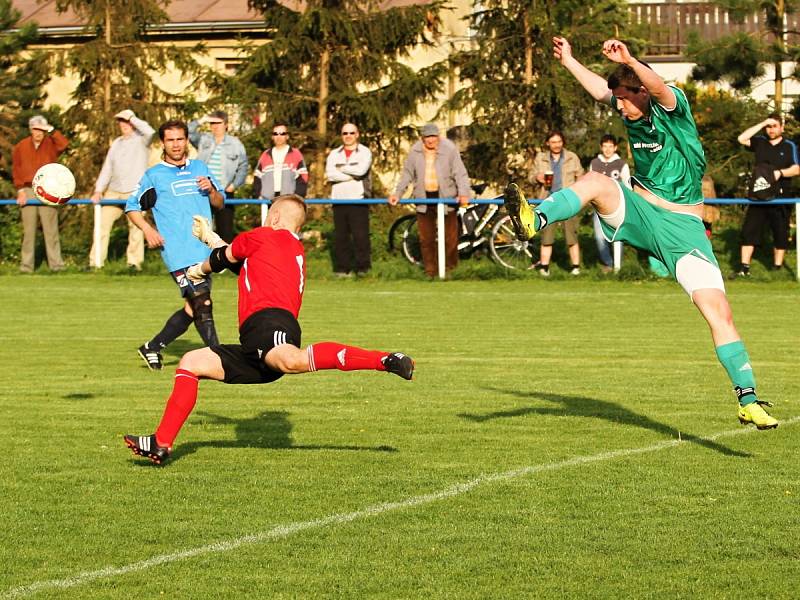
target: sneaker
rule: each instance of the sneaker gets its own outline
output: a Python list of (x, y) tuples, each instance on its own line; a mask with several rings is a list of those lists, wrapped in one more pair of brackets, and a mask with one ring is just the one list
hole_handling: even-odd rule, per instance
[(534, 211), (516, 184), (512, 182), (508, 184), (504, 191), (503, 198), (504, 205), (513, 225), (517, 238), (521, 241), (526, 241), (532, 238), (536, 234), (535, 225), (535, 215)]
[(399, 352), (395, 352), (389, 354), (383, 358), (383, 363), (386, 371), (397, 375), (407, 380), (412, 380), (415, 365), (414, 361), (408, 356)]
[(159, 465), (166, 461), (169, 457), (171, 452), (171, 448), (159, 446), (156, 441), (155, 433), (149, 436), (143, 436), (125, 435), (124, 438), (125, 443), (131, 450), (136, 455), (144, 457)]
[(580, 275), (581, 273), (581, 271), (579, 267), (573, 267), (570, 272), (571, 275), (576, 276)]
[(138, 348), (138, 354), (145, 362), (150, 370), (161, 370), (163, 366), (163, 356), (158, 352), (148, 348), (147, 344), (144, 344)]
[(739, 422), (745, 425), (752, 423), (760, 430), (775, 428), (778, 426), (778, 421), (768, 413), (763, 407), (766, 406), (771, 407), (772, 403), (761, 401), (756, 401), (739, 407), (738, 414)]

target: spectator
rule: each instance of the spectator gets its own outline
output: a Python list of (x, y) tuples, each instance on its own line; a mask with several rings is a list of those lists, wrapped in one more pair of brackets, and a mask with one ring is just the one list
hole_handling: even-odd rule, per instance
[(296, 194), (302, 197), (306, 197), (309, 176), (302, 153), (288, 144), (289, 131), (286, 124), (279, 122), (273, 126), (272, 133), (273, 146), (264, 151), (258, 160), (254, 173), (253, 195), (265, 199), (272, 199), (280, 195), (291, 194)]
[[(612, 134), (604, 134), (600, 141), (600, 153), (591, 162), (588, 170), (601, 173), (617, 181), (630, 188), (630, 169), (626, 162), (617, 154), (618, 140)], [(602, 271), (607, 274), (612, 270), (614, 265), (611, 242), (604, 237), (599, 217), (595, 211), (593, 217), (593, 227)]]
[[(211, 173), (222, 186), (225, 200), (233, 198), (236, 190), (245, 182), (248, 168), (248, 160), (244, 146), (238, 138), (227, 133), (228, 125), (228, 116), (226, 112), (218, 110), (199, 120), (193, 120), (188, 124), (190, 141), (198, 152), (197, 158), (207, 164)], [(234, 232), (235, 209), (233, 205), (226, 205), (219, 209), (213, 211), (215, 228), (223, 240), (229, 243), (233, 240)], [(199, 131), (200, 126), (207, 123), (211, 133)]]
[[(399, 181), (394, 193), (389, 196), (388, 201), (390, 205), (396, 205), (409, 184), (413, 184), (413, 193), (415, 198), (457, 198), (459, 205), (464, 206), (469, 202), (470, 188), (469, 178), (457, 147), (450, 140), (441, 138), (437, 124), (429, 123), (421, 127), (421, 139), (413, 144), (404, 163)], [(420, 244), (424, 269), (428, 277), (434, 277), (438, 270), (438, 255), (436, 246), (437, 212), (434, 205), (418, 204), (416, 209)], [(458, 226), (457, 213), (453, 207), (447, 206), (444, 226), (445, 232), (446, 271), (452, 270), (458, 263)]]
[[(127, 109), (114, 115), (121, 135), (114, 140), (109, 148), (95, 186), (95, 190), (91, 197), (91, 201), (96, 204), (103, 198), (113, 200), (127, 200), (147, 168), (150, 142), (155, 131), (147, 122), (135, 116), (133, 110)], [(124, 214), (124, 207), (115, 205), (106, 205), (101, 207), (101, 228), (99, 253), (94, 240), (89, 255), (89, 266), (95, 268), (102, 268), (107, 256), (110, 234), (113, 226), (117, 219)], [(144, 260), (144, 235), (140, 229), (128, 221), (128, 243), (126, 253), (128, 268), (139, 271)]]
[[(534, 160), (534, 168), (531, 178), (531, 183), (538, 184), (537, 197), (542, 200), (555, 192), (572, 185), (584, 172), (579, 159), (575, 153), (564, 148), (565, 142), (563, 134), (559, 131), (554, 130), (547, 134), (546, 144), (548, 151), (538, 152)], [(564, 221), (563, 228), (571, 262), (571, 275), (580, 275), (580, 251), (577, 232), (579, 220), (578, 214)], [(551, 226), (543, 229), (541, 233), (541, 242), (540, 263), (531, 267), (538, 268), (541, 276), (549, 276), (549, 269), (552, 256), (552, 248), (555, 238), (555, 227)]]
[[(800, 174), (800, 161), (795, 143), (783, 137), (784, 127), (782, 117), (777, 113), (773, 113), (763, 121), (743, 131), (737, 138), (739, 143), (751, 149), (754, 154), (756, 168), (762, 165), (768, 166), (767, 173), (771, 172), (774, 182), (769, 182), (773, 188), (770, 197), (786, 197), (790, 195), (791, 185), (790, 178)], [(785, 205), (748, 205), (742, 229), (741, 264), (738, 276), (750, 276), (750, 265), (755, 246), (759, 244), (762, 231), (765, 225), (769, 225), (773, 235), (773, 269), (782, 268), (789, 237), (790, 207)], [(766, 135), (757, 135), (763, 128)]]
[(12, 148), (12, 173), (13, 183), (17, 191), (17, 203), (20, 207), (23, 226), (23, 236), (20, 269), (21, 273), (33, 273), (35, 266), (35, 249), (37, 218), (41, 220), (48, 264), (51, 271), (61, 271), (64, 267), (61, 251), (58, 227), (58, 213), (56, 207), (39, 205), (27, 205), (28, 201), (35, 198), (32, 186), (32, 179), (38, 169), (45, 164), (56, 162), (68, 145), (68, 140), (48, 122), (44, 116), (36, 115), (29, 119), (30, 136), (24, 138)]
[[(356, 124), (346, 123), (341, 130), (343, 144), (330, 152), (326, 161), (326, 179), (332, 184), (331, 199), (362, 199), (371, 196), (371, 170), (372, 156), (370, 149), (358, 142), (360, 134)], [(369, 204), (333, 204), (334, 228), (334, 271), (339, 277), (349, 276), (353, 268), (358, 275), (366, 274), (371, 266), (371, 252), (369, 232)]]
[[(198, 282), (189, 279), (186, 274), (186, 268), (209, 257), (210, 250), (192, 235), (193, 215), (199, 215), (211, 220), (211, 209), (223, 206), (221, 187), (210, 173), (206, 164), (198, 160), (191, 160), (187, 157), (188, 139), (188, 126), (183, 121), (173, 120), (160, 125), (159, 136), (164, 149), (161, 162), (148, 169), (126, 203), (126, 211), (132, 223), (142, 230), (149, 248), (162, 248), (162, 259), (180, 291), (185, 304), (171, 316), (157, 335), (138, 348), (138, 353), (151, 370), (160, 370), (163, 365), (162, 350), (186, 331), (192, 321), (206, 345), (212, 346), (218, 343), (212, 311), (210, 278)], [(143, 212), (150, 210), (156, 226), (152, 226), (143, 216)]]

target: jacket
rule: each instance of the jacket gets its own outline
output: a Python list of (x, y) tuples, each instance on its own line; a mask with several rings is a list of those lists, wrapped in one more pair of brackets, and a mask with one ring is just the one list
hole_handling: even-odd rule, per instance
[[(435, 165), (439, 189), (439, 198), (454, 198), (460, 196), (471, 197), (470, 184), (468, 174), (456, 145), (446, 138), (441, 138), (438, 148)], [(425, 159), (422, 140), (418, 140), (411, 148), (402, 168), (400, 179), (395, 189), (395, 193), (399, 198), (404, 194), (408, 185), (413, 183), (413, 198), (426, 198), (424, 186), (425, 172)], [(417, 205), (417, 212), (425, 213), (427, 209), (427, 205)], [(448, 212), (452, 209), (448, 206)]]
[(61, 153), (68, 147), (68, 140), (57, 129), (44, 138), (37, 149), (34, 144), (31, 136), (24, 138), (13, 147), (12, 154), (12, 171), (13, 185), (17, 190), (31, 186), (33, 177), (38, 169), (45, 164), (56, 162)]
[(199, 122), (195, 119), (188, 124), (190, 142), (198, 150), (197, 159), (207, 164), (216, 148), (220, 147), (222, 151), (222, 179), (219, 183), (223, 186), (221, 192), (231, 184), (235, 190), (245, 182), (248, 168), (248, 160), (244, 146), (237, 137), (226, 134), (218, 145), (213, 134), (207, 132), (199, 133)]
[(331, 199), (361, 199), (370, 197), (372, 192), (371, 187), (371, 173), (372, 155), (370, 149), (360, 143), (348, 157), (343, 146), (334, 149), (327, 155), (325, 172), (327, 181), (332, 184)]
[(103, 193), (107, 190), (124, 193), (130, 193), (136, 186), (148, 167), (149, 146), (155, 131), (147, 122), (136, 117), (131, 117), (130, 122), (134, 129), (129, 136), (119, 136), (113, 141), (107, 154), (94, 188), (96, 192)]
[[(546, 198), (550, 195), (550, 191), (536, 180), (537, 175), (542, 174), (551, 170), (550, 157), (550, 150), (545, 150), (537, 153), (534, 160), (533, 169), (529, 179), (534, 186), (537, 199), (542, 199)], [(574, 152), (564, 149), (562, 152), (563, 156), (561, 168), (562, 170), (562, 189), (572, 185), (584, 172), (578, 157)]]
[[(309, 175), (302, 155), (300, 151), (290, 146), (287, 154), (282, 165), (280, 194), (287, 194), (294, 193), (306, 197)], [(272, 199), (274, 195), (274, 162), (272, 156), (272, 147), (262, 153), (256, 165), (254, 173), (253, 195), (266, 199)]]

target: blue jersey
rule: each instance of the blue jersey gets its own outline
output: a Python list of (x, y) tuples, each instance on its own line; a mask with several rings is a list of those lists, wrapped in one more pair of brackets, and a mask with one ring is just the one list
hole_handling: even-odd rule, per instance
[(206, 164), (201, 161), (187, 159), (186, 164), (180, 167), (162, 161), (147, 170), (127, 201), (125, 212), (151, 210), (157, 230), (164, 239), (162, 258), (170, 273), (208, 259), (211, 250), (192, 235), (192, 217), (197, 214), (211, 220), (211, 208), (208, 194), (201, 191), (197, 183), (197, 177), (201, 176), (208, 177), (216, 189), (220, 190), (221, 186), (210, 173)]

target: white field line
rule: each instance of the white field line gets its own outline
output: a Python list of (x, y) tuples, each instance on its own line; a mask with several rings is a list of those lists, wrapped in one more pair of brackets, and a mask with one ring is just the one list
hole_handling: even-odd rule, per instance
[[(688, 442), (674, 439), (638, 448), (616, 450), (588, 456), (582, 456), (555, 462), (524, 467), (508, 471), (484, 475), (465, 482), (455, 484), (440, 491), (408, 498), (398, 501), (373, 505), (357, 511), (331, 515), (317, 519), (280, 525), (268, 530), (232, 539), (172, 553), (159, 555), (149, 559), (121, 566), (83, 572), (63, 579), (44, 580), (9, 589), (2, 594), (2, 598), (17, 598), (29, 596), (46, 590), (71, 588), (94, 581), (146, 570), (161, 565), (180, 561), (198, 556), (232, 551), (243, 546), (253, 545), (288, 537), (301, 531), (346, 523), (390, 512), (429, 504), (464, 494), (482, 485), (511, 480), (529, 475), (571, 467), (623, 458), (668, 449)], [(755, 428), (738, 428), (698, 439), (709, 441), (756, 432)], [(800, 422), (800, 415), (781, 422), (781, 428)]]

